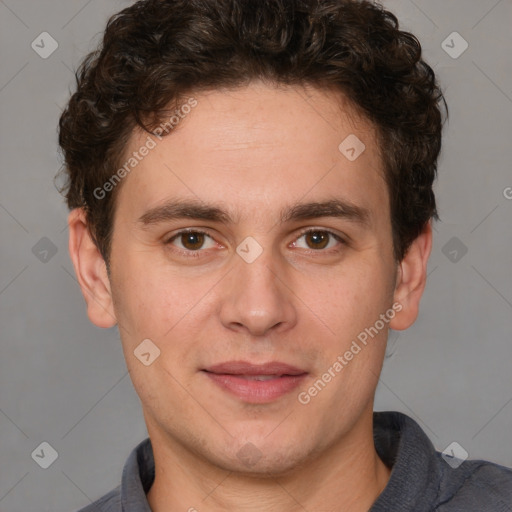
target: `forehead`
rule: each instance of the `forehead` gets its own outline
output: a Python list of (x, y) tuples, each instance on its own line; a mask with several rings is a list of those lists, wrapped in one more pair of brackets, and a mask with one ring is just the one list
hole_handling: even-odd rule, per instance
[[(134, 132), (123, 156), (124, 164), (138, 152), (137, 163), (124, 179), (119, 193), (117, 209), (139, 213), (172, 197), (187, 197), (209, 202), (223, 200), (240, 221), (245, 216), (282, 213), (283, 204), (296, 204), (302, 198), (310, 200), (338, 197), (379, 212), (387, 206), (387, 193), (383, 177), (382, 161), (374, 127), (356, 111), (341, 94), (303, 86), (274, 87), (256, 81), (245, 87), (231, 90), (214, 90), (191, 95), (192, 100), (182, 102), (193, 107), (181, 109), (180, 115), (163, 119), (172, 121), (171, 133), (160, 137), (140, 131)], [(141, 158), (140, 151), (145, 145), (153, 147)]]

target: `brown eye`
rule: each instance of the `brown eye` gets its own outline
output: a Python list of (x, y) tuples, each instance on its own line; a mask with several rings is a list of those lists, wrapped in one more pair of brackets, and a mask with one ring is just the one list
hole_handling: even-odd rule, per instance
[(194, 230), (185, 230), (177, 233), (168, 240), (165, 244), (177, 247), (182, 253), (202, 253), (204, 249), (208, 249), (214, 247), (215, 243), (211, 236), (205, 232)]
[(324, 252), (329, 252), (323, 249), (340, 249), (345, 243), (341, 237), (331, 231), (318, 229), (310, 229), (302, 232), (293, 244), (294, 247), (298, 247), (303, 249)]
[(180, 235), (180, 240), (183, 247), (189, 250), (197, 250), (201, 248), (204, 243), (204, 233), (196, 232), (187, 232)]
[(322, 249), (326, 247), (329, 242), (330, 234), (326, 232), (320, 231), (310, 231), (304, 235), (306, 240), (309, 247), (315, 249)]

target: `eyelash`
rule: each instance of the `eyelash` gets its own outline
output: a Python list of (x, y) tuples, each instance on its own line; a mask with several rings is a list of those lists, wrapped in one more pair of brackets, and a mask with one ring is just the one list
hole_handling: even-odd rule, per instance
[[(310, 233), (325, 233), (329, 235), (342, 245), (347, 245), (347, 242), (339, 235), (327, 229), (311, 228), (306, 228), (299, 234), (295, 241)], [(213, 240), (213, 237), (208, 232), (198, 229), (189, 229), (180, 230), (164, 242), (166, 246), (170, 246), (174, 240), (187, 233), (202, 234), (207, 236)], [(202, 257), (201, 253), (205, 251), (201, 249), (195, 250), (186, 250), (175, 248), (174, 250), (179, 253), (183, 254), (187, 257), (197, 258)], [(327, 254), (339, 252), (341, 248), (337, 248), (328, 250), (320, 249), (310, 249), (307, 253), (327, 253)]]

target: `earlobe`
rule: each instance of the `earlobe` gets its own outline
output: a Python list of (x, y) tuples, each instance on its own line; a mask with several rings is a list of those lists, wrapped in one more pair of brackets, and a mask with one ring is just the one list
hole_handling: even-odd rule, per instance
[(390, 322), (390, 328), (396, 330), (403, 330), (409, 328), (414, 322), (418, 315), (420, 302), (426, 283), (427, 265), (432, 247), (432, 230), (431, 221), (429, 221), (422, 232), (412, 243), (406, 254), (400, 263), (397, 275), (397, 279), (394, 297), (394, 301), (401, 305), (401, 309)]
[(117, 322), (114, 311), (110, 283), (107, 273), (105, 261), (90, 235), (87, 224), (85, 211), (81, 208), (76, 208), (70, 212), (68, 217), (69, 235), (69, 252), (82, 293), (86, 301), (88, 316), (91, 322), (99, 327), (107, 328), (115, 326)]

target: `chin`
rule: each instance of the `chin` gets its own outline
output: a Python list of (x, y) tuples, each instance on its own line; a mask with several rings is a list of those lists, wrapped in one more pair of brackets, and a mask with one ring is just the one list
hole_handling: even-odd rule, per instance
[(299, 440), (296, 436), (292, 435), (286, 438), (294, 442), (288, 445), (285, 439), (277, 438), (273, 440), (257, 437), (258, 440), (248, 441), (231, 440), (230, 444), (225, 447), (227, 451), (223, 453), (211, 453), (213, 463), (225, 470), (253, 477), (272, 477), (285, 476), (305, 463), (309, 459), (307, 449), (304, 442)]
[(264, 453), (260, 451), (258, 454), (252, 454), (252, 458), (246, 455), (238, 457), (238, 454), (220, 464), (222, 468), (228, 471), (249, 477), (260, 478), (273, 478), (287, 476), (304, 463), (304, 457), (298, 454), (276, 453), (275, 451), (271, 453)]

